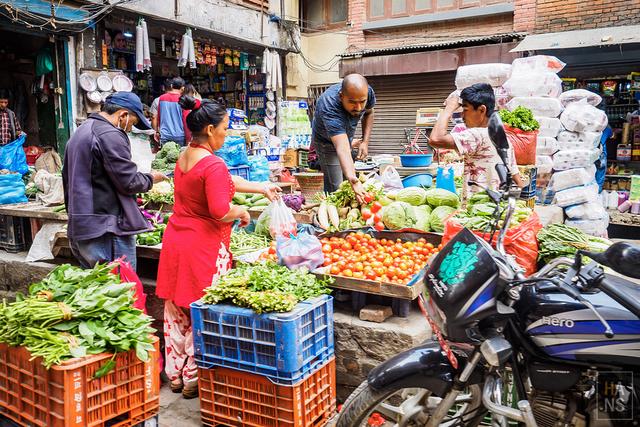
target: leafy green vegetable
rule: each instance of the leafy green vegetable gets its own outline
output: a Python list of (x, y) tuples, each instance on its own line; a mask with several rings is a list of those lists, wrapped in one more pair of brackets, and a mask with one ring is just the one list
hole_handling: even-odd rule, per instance
[(512, 111), (504, 109), (499, 111), (499, 113), (503, 123), (507, 124), (512, 127), (517, 128), (526, 132), (538, 130), (540, 126), (537, 120), (536, 121), (531, 110), (523, 106), (519, 106)]
[(455, 208), (459, 206), (460, 202), (459, 197), (454, 193), (444, 189), (438, 188), (433, 188), (426, 191), (426, 199), (428, 204), (433, 207), (444, 206), (449, 206)]
[(216, 304), (227, 301), (240, 306), (252, 308), (257, 313), (277, 311), (282, 312), (291, 311), (298, 302), (332, 292), (327, 287), (334, 279), (319, 279), (305, 269), (292, 270), (274, 263), (268, 263), (250, 264), (239, 263), (236, 267), (220, 278), (218, 283), (206, 289), (202, 301), (208, 304)]
[(270, 244), (270, 240), (268, 237), (261, 234), (251, 233), (247, 233), (244, 229), (234, 230), (231, 235), (230, 242), (230, 251), (235, 257), (254, 252), (261, 249), (268, 248)]
[(558, 257), (565, 256), (573, 257), (580, 249), (593, 252), (604, 252), (612, 243), (606, 239), (587, 235), (578, 228), (563, 224), (549, 224), (541, 229), (538, 233), (537, 237), (539, 244), (539, 259), (548, 262), (553, 259)]
[(444, 220), (456, 210), (456, 208), (449, 206), (437, 206), (432, 212), (430, 216), (429, 224), (432, 231), (442, 233), (444, 230)]
[(422, 206), (414, 207), (414, 211), (416, 216), (416, 222), (414, 226), (415, 229), (427, 232), (431, 231), (430, 230), (430, 219), (431, 209), (427, 204)]
[(426, 203), (427, 197), (427, 192), (423, 188), (417, 187), (409, 187), (401, 190), (397, 192), (396, 197), (397, 201), (405, 202), (409, 204), (414, 206), (418, 206), (422, 205)]

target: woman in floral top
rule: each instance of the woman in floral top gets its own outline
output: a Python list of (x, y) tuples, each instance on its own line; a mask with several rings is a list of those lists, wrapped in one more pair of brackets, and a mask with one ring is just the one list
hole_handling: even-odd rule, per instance
[[(462, 200), (473, 193), (480, 191), (485, 187), (496, 189), (500, 186), (499, 178), (495, 169), (495, 165), (502, 162), (488, 134), (488, 125), (489, 119), (494, 110), (495, 98), (493, 88), (487, 84), (476, 84), (462, 90), (460, 97), (450, 96), (445, 102), (445, 107), (432, 131), (429, 144), (435, 148), (454, 149), (464, 158), (464, 177)], [(454, 112), (462, 106), (462, 117), (467, 129), (458, 133), (447, 133), (448, 124)], [(522, 188), (522, 184), (512, 148), (510, 147), (508, 167), (515, 184)], [(469, 180), (479, 184), (472, 186), (468, 185)]]

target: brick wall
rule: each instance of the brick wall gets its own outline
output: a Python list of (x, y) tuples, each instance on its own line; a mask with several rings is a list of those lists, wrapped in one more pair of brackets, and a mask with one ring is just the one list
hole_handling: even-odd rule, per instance
[(362, 25), (366, 20), (366, 0), (349, 0), (349, 20), (351, 24), (348, 37), (349, 51), (352, 52), (364, 50), (387, 48), (408, 45), (414, 45), (488, 35), (513, 32), (513, 15), (509, 14), (479, 18), (441, 22), (437, 23), (363, 32)]
[(515, 0), (514, 30), (519, 31), (524, 31), (540, 33), (556, 32), (637, 24), (640, 20), (640, 0), (528, 0)]

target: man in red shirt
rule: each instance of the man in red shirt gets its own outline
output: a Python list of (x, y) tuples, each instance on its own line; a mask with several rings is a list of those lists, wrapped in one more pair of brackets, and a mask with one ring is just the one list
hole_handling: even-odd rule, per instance
[(0, 146), (6, 145), (19, 137), (22, 133), (20, 125), (13, 111), (8, 108), (9, 102), (9, 94), (7, 90), (3, 89), (0, 92)]
[(185, 83), (183, 79), (179, 77), (175, 77), (171, 82), (171, 90), (160, 96), (158, 106), (157, 115), (155, 119), (157, 123), (156, 129), (158, 130), (160, 135), (159, 139), (162, 146), (167, 142), (172, 141), (181, 146), (185, 146), (191, 139), (190, 133), (186, 125), (186, 117), (190, 111), (182, 109), (178, 102), (183, 93)]

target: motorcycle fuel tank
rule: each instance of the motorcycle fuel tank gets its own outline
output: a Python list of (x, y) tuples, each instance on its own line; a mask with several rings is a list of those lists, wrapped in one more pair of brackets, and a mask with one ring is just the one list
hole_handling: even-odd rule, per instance
[[(594, 312), (581, 303), (558, 291), (553, 285), (542, 283), (534, 286), (525, 287), (521, 293), (520, 301), (514, 307), (528, 336), (536, 346), (549, 356), (570, 361), (590, 363), (597, 365), (640, 366), (640, 319), (602, 291), (587, 294), (583, 292), (583, 297), (592, 303), (604, 319), (606, 319), (615, 334), (613, 338), (607, 338), (604, 334), (605, 329)], [(637, 298), (640, 299), (640, 286), (637, 286)]]

